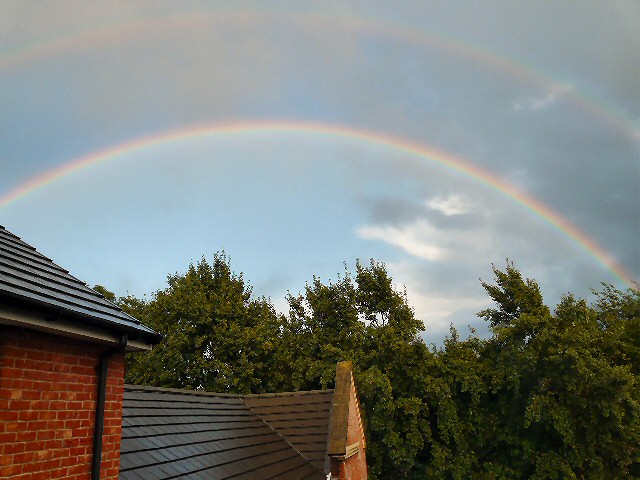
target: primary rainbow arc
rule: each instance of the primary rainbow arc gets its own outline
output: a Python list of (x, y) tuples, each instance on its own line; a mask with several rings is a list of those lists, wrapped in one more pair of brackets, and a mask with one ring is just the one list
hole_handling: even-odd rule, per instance
[(532, 212), (574, 241), (601, 264), (611, 271), (621, 280), (630, 286), (635, 281), (632, 275), (612, 258), (602, 247), (553, 209), (534, 197), (519, 190), (496, 175), (469, 162), (439, 149), (407, 139), (389, 134), (342, 125), (316, 122), (290, 121), (244, 121), (198, 125), (163, 132), (135, 139), (73, 160), (43, 173), (18, 186), (0, 197), (0, 210), (43, 187), (84, 168), (124, 155), (141, 151), (152, 146), (162, 146), (207, 136), (256, 133), (291, 134), (311, 134), (344, 139), (378, 145), (406, 153), (444, 166), (489, 186)]

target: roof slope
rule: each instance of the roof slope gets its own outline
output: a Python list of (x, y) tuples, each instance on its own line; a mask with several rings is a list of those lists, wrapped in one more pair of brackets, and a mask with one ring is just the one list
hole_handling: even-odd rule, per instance
[(128, 333), (131, 337), (141, 336), (155, 343), (160, 340), (160, 336), (139, 322), (72, 275), (6, 229), (0, 225), (0, 295), (18, 302), (25, 303), (49, 311), (54, 315), (63, 314), (69, 317), (109, 329)]
[(319, 471), (325, 471), (327, 455), (327, 444), (333, 394), (332, 390), (252, 395), (244, 395), (243, 400), (255, 413), (309, 460)]
[(183, 478), (198, 479), (294, 479), (325, 480), (325, 475), (315, 467), (289, 443), (250, 409), (241, 396), (172, 390), (150, 387), (125, 386), (123, 410), (123, 420), (120, 468), (120, 479), (126, 480)]

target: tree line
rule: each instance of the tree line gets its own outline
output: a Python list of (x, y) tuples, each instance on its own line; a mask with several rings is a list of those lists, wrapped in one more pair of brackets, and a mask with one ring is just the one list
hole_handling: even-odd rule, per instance
[(145, 324), (165, 336), (163, 341), (149, 352), (128, 355), (125, 379), (127, 383), (234, 393), (257, 393), (332, 388), (337, 361), (352, 360), (367, 438), (367, 457), (371, 479), (599, 479), (640, 478), (640, 290), (633, 288), (623, 292), (605, 283), (591, 304), (567, 294), (553, 310), (545, 305), (537, 282), (526, 278), (509, 262), (504, 270), (494, 269), (495, 283), (482, 283), (495, 306), (477, 314), (488, 322), (491, 337), (482, 339), (475, 335), (463, 340), (454, 328), (441, 347), (427, 346), (419, 335), (426, 328), (416, 316), (404, 293), (396, 291), (384, 265), (372, 260), (328, 283), (314, 277), (301, 294), (287, 296), (289, 313), (278, 314), (268, 298), (254, 296), (250, 284), (233, 271), (225, 253), (218, 253), (210, 263), (204, 258), (181, 274), (169, 275), (167, 287), (144, 299), (129, 296), (116, 299), (105, 287), (96, 287)]

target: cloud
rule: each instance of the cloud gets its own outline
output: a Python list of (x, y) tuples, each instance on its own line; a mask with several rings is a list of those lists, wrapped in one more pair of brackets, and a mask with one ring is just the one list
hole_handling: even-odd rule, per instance
[(461, 196), (455, 195), (453, 196), (432, 198), (426, 202), (426, 206), (431, 209), (438, 211), (447, 216), (461, 215), (471, 212), (471, 207)]
[[(389, 272), (394, 280), (396, 290), (406, 292), (408, 301), (414, 310), (416, 317), (423, 321), (425, 325), (425, 333), (422, 337), (429, 343), (441, 344), (447, 334), (452, 323), (464, 337), (467, 332), (466, 326), (471, 325), (477, 328), (479, 333), (484, 336), (487, 332), (487, 325), (476, 317), (476, 313), (490, 305), (492, 301), (485, 293), (477, 279), (464, 279), (461, 275), (461, 266), (455, 262), (434, 264), (429, 266), (418, 264), (412, 261), (400, 261), (386, 263)], [(465, 286), (459, 289), (460, 284)]]
[(380, 240), (390, 245), (400, 248), (410, 255), (426, 260), (435, 261), (443, 259), (446, 255), (445, 250), (428, 242), (429, 238), (434, 236), (435, 230), (429, 223), (422, 219), (403, 227), (381, 226), (367, 226), (359, 227), (356, 231), (357, 236), (362, 239), (371, 240)]
[(517, 111), (532, 111), (532, 112), (544, 110), (552, 106), (573, 90), (573, 85), (566, 83), (561, 83), (553, 85), (543, 97), (522, 97), (515, 100), (512, 104), (513, 109)]
[[(411, 289), (407, 289), (407, 295), (410, 303), (413, 307), (417, 317), (424, 322), (427, 332), (439, 334), (443, 336), (448, 333), (451, 323), (457, 323), (456, 328), (463, 329), (465, 325), (474, 324), (478, 323), (476, 313), (490, 305), (490, 301), (487, 296), (471, 297), (463, 297), (449, 298), (441, 296), (425, 294)], [(454, 317), (462, 317), (456, 322), (452, 321)], [(458, 314), (463, 311), (462, 315)]]

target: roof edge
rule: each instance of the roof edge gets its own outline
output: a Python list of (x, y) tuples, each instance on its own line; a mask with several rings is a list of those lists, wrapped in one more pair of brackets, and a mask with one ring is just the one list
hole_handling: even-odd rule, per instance
[(267, 397), (290, 396), (294, 396), (309, 395), (323, 393), (333, 393), (335, 389), (320, 389), (318, 390), (295, 391), (287, 392), (261, 393), (262, 394), (240, 394), (244, 398), (252, 398)]
[(286, 392), (279, 392), (256, 394), (243, 394), (221, 393), (197, 390), (174, 388), (129, 384), (125, 384), (124, 387), (125, 390), (133, 391), (137, 390), (142, 391), (156, 391), (160, 393), (173, 393), (186, 395), (205, 396), (211, 397), (244, 398), (276, 397), (283, 396), (296, 396), (309, 395), (323, 393), (333, 393), (334, 389), (328, 389)]
[[(117, 335), (111, 330), (104, 329), (94, 325), (88, 325), (76, 322), (71, 322), (61, 318), (49, 319), (44, 315), (39, 315), (33, 312), (28, 312), (6, 305), (0, 305), (0, 325), (22, 328), (31, 330), (94, 343), (109, 345), (115, 345), (120, 343), (121, 336)], [(152, 349), (152, 345), (136, 338), (134, 338), (128, 341), (126, 349), (127, 352), (133, 352)]]
[(148, 386), (144, 385), (124, 384), (124, 390), (133, 391), (154, 391), (160, 393), (172, 393), (177, 394), (198, 396), (211, 397), (242, 398), (242, 394), (220, 393), (197, 390), (173, 388)]
[[(159, 343), (163, 337), (126, 312), (119, 306), (72, 275), (18, 236), (0, 225), (0, 267), (0, 303), (13, 309), (34, 310), (35, 316), (45, 321), (66, 322), (73, 326), (73, 330), (106, 330), (108, 335), (127, 336), (133, 341), (141, 345), (151, 346)], [(26, 328), (35, 328), (28, 320), (20, 325)], [(42, 329), (43, 325), (36, 325), (35, 329)], [(50, 332), (55, 334), (57, 329), (51, 328)], [(64, 329), (59, 329), (61, 335), (65, 335)], [(30, 315), (19, 315), (23, 318)], [(13, 319), (14, 324), (19, 320)]]
[[(120, 323), (96, 316), (80, 313), (68, 308), (54, 306), (22, 296), (13, 294), (8, 292), (0, 292), (0, 300), (4, 298), (9, 302), (8, 306), (15, 310), (33, 309), (44, 318), (47, 323), (61, 322), (65, 321), (75, 325), (82, 329), (91, 329), (91, 327), (109, 331), (110, 333), (125, 334), (129, 335), (132, 340), (152, 346), (157, 344), (163, 339), (162, 335), (137, 322), (128, 324)], [(17, 325), (27, 328), (32, 328), (32, 323), (28, 321), (21, 325)], [(82, 322), (83, 319), (87, 323)], [(25, 316), (21, 314), (20, 317)]]

